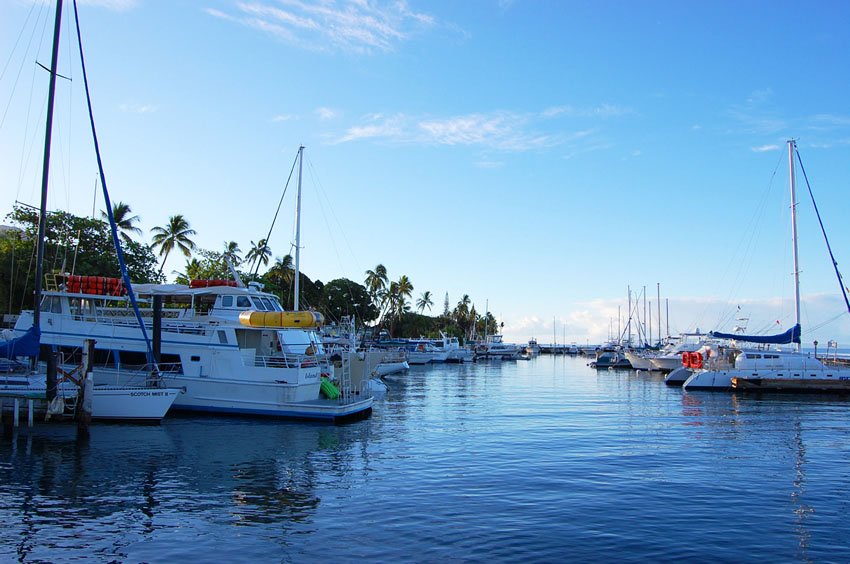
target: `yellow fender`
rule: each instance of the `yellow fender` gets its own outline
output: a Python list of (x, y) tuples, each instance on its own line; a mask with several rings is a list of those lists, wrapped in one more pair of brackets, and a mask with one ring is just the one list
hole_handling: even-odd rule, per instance
[(239, 320), (242, 325), (250, 327), (261, 328), (316, 328), (321, 327), (324, 321), (322, 314), (311, 311), (276, 312), (244, 311), (240, 313)]

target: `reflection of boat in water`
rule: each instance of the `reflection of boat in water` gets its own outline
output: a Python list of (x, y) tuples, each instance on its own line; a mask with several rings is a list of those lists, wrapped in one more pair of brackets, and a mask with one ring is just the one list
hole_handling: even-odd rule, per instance
[[(169, 417), (158, 427), (115, 425), (97, 426), (86, 443), (77, 440), (74, 426), (39, 425), (0, 443), (0, 459), (3, 463), (3, 511), (7, 532), (28, 548), (28, 558), (36, 561), (87, 560), (94, 554), (104, 561), (162, 561), (163, 552), (148, 553), (146, 545), (171, 542), (177, 526), (183, 535), (207, 538), (220, 535), (223, 542), (232, 537), (234, 525), (272, 525), (283, 528), (298, 523), (310, 523), (322, 501), (321, 485), (335, 469), (363, 464), (369, 435), (361, 425), (340, 426), (292, 424), (278, 421), (227, 417)], [(202, 542), (196, 546), (172, 546), (167, 553), (195, 560), (210, 546)], [(224, 560), (239, 560), (227, 550), (245, 550), (245, 544), (221, 545)], [(61, 559), (55, 543), (43, 542), (45, 533), (61, 540)], [(148, 536), (150, 542), (133, 543), (139, 535)], [(66, 536), (62, 530), (70, 527), (74, 532)], [(116, 539), (130, 539), (129, 546)]]

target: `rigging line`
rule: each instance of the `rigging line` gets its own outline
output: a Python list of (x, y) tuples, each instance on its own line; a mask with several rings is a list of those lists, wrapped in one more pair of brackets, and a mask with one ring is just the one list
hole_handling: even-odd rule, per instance
[[(27, 133), (30, 129), (36, 80), (37, 75), (33, 72), (31, 75), (31, 82), (27, 107), (26, 117), (24, 123), (24, 141), (21, 145), (21, 155), (19, 168), (16, 199), (20, 199), (21, 189), (23, 182), (25, 168), (34, 149), (36, 141), (38, 138), (38, 133), (34, 133), (30, 142), (29, 151), (27, 151)], [(47, 110), (47, 99), (49, 96), (49, 92), (44, 92), (44, 96), (41, 101), (40, 107), (39, 120), (35, 123), (43, 123), (45, 113)], [(42, 27), (42, 32), (40, 44), (43, 43), (49, 18), (47, 16)], [(29, 53), (30, 47), (34, 34), (32, 35), (24, 57)], [(36, 28), (41, 17), (39, 16), (36, 22)]]
[(821, 217), (819, 210), (814, 198), (813, 193), (800, 156), (799, 151), (795, 150), (800, 167), (808, 189), (819, 224), (823, 234), (824, 238), (839, 284), (846, 307), (850, 313), (850, 305), (841, 274), (838, 269), (838, 264), (834, 257)]
[(8, 59), (3, 69), (0, 73), (0, 80), (1, 82), (11, 63), (12, 58), (17, 48), (24, 31), (25, 31), (30, 18), (35, 8), (36, 4), (37, 3), (33, 2), (22, 27), (11, 51)]
[[(767, 205), (769, 195), (772, 190), (777, 173), (783, 161), (781, 153), (777, 160), (774, 170), (771, 175), (766, 189), (763, 193), (749, 220), (748, 226), (745, 232), (747, 239), (735, 249), (729, 263), (721, 278), (725, 279), (731, 275), (732, 265), (736, 263), (740, 254), (740, 261), (726, 299), (727, 303), (734, 303), (733, 296), (738, 292), (745, 276), (745, 270), (750, 261), (745, 259), (753, 253), (756, 243), (756, 235), (757, 227)], [(723, 318), (728, 317), (729, 313), (723, 314), (722, 312), (717, 319), (715, 327), (719, 327)], [(707, 319), (710, 304), (706, 304), (700, 319)]]
[(148, 360), (155, 373), (159, 375), (159, 370), (141, 313), (138, 307), (135, 294), (129, 276), (115, 222), (108, 192), (106, 178), (104, 172), (95, 125), (91, 100), (84, 58), (77, 6), (76, 0), (74, 0), (74, 18), (76, 27), (83, 81), (87, 104), (94, 146), (98, 167), (103, 189), (104, 202), (109, 220), (112, 236), (124, 284), (134, 310), (136, 318), (146, 344)]
[[(331, 200), (320, 181), (310, 158), (308, 156), (308, 167), (313, 178), (314, 176), (314, 181), (318, 187), (321, 194), (326, 200), (331, 217), (336, 224), (340, 231), (340, 232), (344, 234), (342, 224), (339, 219), (331, 202)], [(354, 251), (351, 246), (349, 237), (343, 237), (344, 240), (349, 252), (354, 259), (355, 263), (360, 263), (356, 256)], [(333, 240), (333, 236), (329, 229), (329, 233)], [(340, 266), (342, 266), (341, 261), (340, 262)], [(336, 243), (334, 239), (334, 244)]]
[[(30, 36), (28, 43), (21, 60), (21, 64), (19, 68), (11, 91), (9, 97), (9, 101), (4, 111), (2, 119), (0, 119), (0, 129), (3, 126), (14, 96), (16, 90), (32, 44), (41, 14), (39, 14), (34, 24), (33, 32)], [(35, 6), (35, 3), (32, 4), (31, 13)], [(10, 59), (6, 66), (11, 62), (11, 53), (10, 55)], [(26, 26), (26, 22), (21, 32), (22, 33)], [(3, 75), (7, 71), (4, 67)], [(29, 21), (29, 14), (26, 20)], [(44, 32), (44, 27), (42, 30), (42, 35)], [(47, 24), (47, 18), (44, 23)]]
[[(294, 172), (295, 166), (297, 163), (298, 155), (296, 154), (288, 177), (283, 192), (281, 196), (270, 227), (267, 236), (264, 241), (264, 245), (260, 251), (260, 257), (264, 256), (268, 245), (268, 242), (275, 224), (286, 193)], [(260, 263), (259, 259), (256, 264), (256, 269), (252, 276), (252, 278), (256, 276), (258, 272)]]

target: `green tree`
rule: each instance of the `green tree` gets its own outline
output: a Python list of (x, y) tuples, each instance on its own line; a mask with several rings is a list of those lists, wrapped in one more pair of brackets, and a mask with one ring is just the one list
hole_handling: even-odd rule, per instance
[(241, 264), (242, 260), (241, 256), (238, 254), (242, 251), (239, 247), (237, 242), (233, 241), (228, 241), (230, 242), (225, 242), (225, 250), (223, 253), (223, 257), (228, 258), (235, 268)]
[[(121, 275), (114, 246), (108, 225), (102, 221), (86, 217), (79, 217), (66, 212), (50, 212), (46, 218), (44, 268), (46, 273), (57, 272), (96, 276), (117, 277)], [(14, 314), (22, 308), (30, 309), (33, 305), (35, 244), (38, 230), (38, 210), (16, 205), (6, 219), (18, 229), (8, 231), (0, 237), (0, 305)], [(158, 282), (162, 279), (156, 268), (157, 260), (152, 248), (145, 244), (132, 240), (122, 245), (129, 276), (133, 282)]]
[(252, 273), (256, 272), (255, 266), (266, 265), (269, 263), (272, 252), (270, 248), (267, 245), (266, 239), (260, 239), (257, 243), (251, 242), (251, 248), (246, 255), (245, 260), (251, 264), (250, 271)]
[(279, 296), (281, 302), (287, 309), (291, 308), (293, 301), (292, 297), (294, 282), (294, 269), (293, 258), (289, 253), (283, 257), (277, 257), (272, 267), (261, 277), (261, 281), (265, 284), (266, 290)]
[(424, 291), (420, 296), (416, 303), (419, 314), (423, 313), (426, 307), (430, 312), (433, 302), (430, 291)]
[(170, 217), (168, 223), (163, 227), (158, 226), (151, 229), (153, 234), (152, 243), (153, 248), (159, 248), (159, 255), (164, 257), (159, 271), (161, 273), (170, 252), (176, 248), (180, 250), (185, 257), (189, 258), (196, 246), (190, 237), (196, 234), (182, 214), (178, 214)]
[(343, 278), (333, 280), (324, 285), (322, 310), (330, 320), (338, 320), (345, 316), (354, 316), (356, 320), (362, 324), (374, 320), (378, 313), (366, 288), (362, 285), (348, 279)]
[[(141, 221), (139, 215), (132, 215), (132, 210), (129, 204), (120, 201), (112, 204), (112, 209), (113, 217), (118, 231), (123, 243), (129, 243), (131, 240), (131, 235), (141, 235), (142, 231), (136, 224)], [(101, 211), (101, 218), (108, 224), (109, 220), (108, 215), (105, 211)]]

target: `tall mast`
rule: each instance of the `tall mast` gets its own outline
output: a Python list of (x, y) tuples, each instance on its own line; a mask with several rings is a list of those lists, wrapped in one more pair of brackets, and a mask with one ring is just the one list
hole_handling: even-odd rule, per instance
[(55, 94), (56, 76), (61, 25), (62, 7), (62, 0), (58, 0), (55, 14), (54, 31), (50, 71), (49, 87), (44, 150), (40, 208), (38, 230), (36, 272), (33, 317), (33, 326), (40, 328), (40, 306), (42, 291), (45, 240), (49, 166)]
[(299, 158), (299, 164), (297, 193), (296, 216), (295, 264), (295, 272), (294, 295), (293, 310), (299, 311), (300, 291), (300, 226), (302, 183), (303, 155), (304, 146), (301, 145), (298, 152)]
[[(790, 178), (791, 206), (792, 232), (794, 272), (795, 296), (795, 305), (796, 323), (799, 327), (801, 321), (800, 308), (800, 293), (799, 270), (798, 244), (797, 239), (796, 202), (795, 172), (794, 155), (796, 147), (796, 142), (792, 139), (788, 141), (789, 164)], [(799, 341), (796, 345), (797, 352), (801, 351), (801, 344)]]
[(659, 345), (662, 341), (661, 334), (661, 315), (660, 292), (660, 283), (657, 283), (657, 294), (658, 322), (657, 327), (658, 339)]

